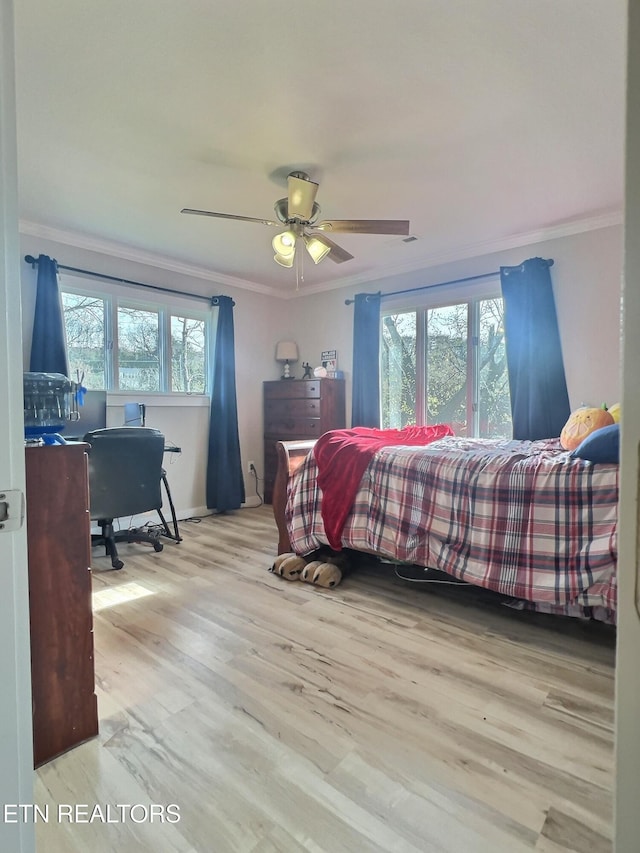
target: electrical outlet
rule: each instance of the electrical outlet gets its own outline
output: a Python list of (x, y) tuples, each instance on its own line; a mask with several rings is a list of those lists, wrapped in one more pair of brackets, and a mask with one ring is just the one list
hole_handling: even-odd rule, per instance
[(247, 464), (247, 470), (249, 475), (253, 475), (256, 470), (255, 466), (255, 462), (251, 460), (249, 460)]

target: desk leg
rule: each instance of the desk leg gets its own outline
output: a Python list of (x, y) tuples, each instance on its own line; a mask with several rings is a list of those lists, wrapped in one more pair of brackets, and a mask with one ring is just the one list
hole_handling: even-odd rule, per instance
[(158, 513), (162, 522), (164, 529), (164, 535), (178, 542), (182, 541), (179, 531), (178, 523), (172, 498), (165, 471), (162, 471), (162, 482), (164, 485), (170, 508), (173, 528), (173, 535), (160, 509), (158, 509)]

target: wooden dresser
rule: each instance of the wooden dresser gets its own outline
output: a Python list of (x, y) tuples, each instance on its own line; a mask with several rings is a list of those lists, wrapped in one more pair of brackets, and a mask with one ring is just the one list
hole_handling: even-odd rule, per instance
[(273, 486), (277, 468), (275, 441), (317, 438), (328, 430), (345, 428), (345, 383), (343, 379), (323, 378), (322, 379), (278, 380), (264, 382), (264, 499), (267, 504), (272, 502)]
[(98, 733), (97, 701), (95, 692), (90, 560), (91, 556), (88, 479), (86, 444), (75, 444), (26, 447), (26, 498), (32, 685), (34, 764), (38, 766)]

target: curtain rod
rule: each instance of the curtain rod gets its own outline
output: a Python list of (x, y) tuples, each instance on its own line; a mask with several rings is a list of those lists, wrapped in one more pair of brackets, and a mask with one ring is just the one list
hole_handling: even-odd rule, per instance
[[(423, 290), (479, 280), (500, 275), (500, 270), (490, 272), (473, 276), (427, 285), (384, 293), (379, 292), (382, 299), (398, 295), (415, 292)], [(355, 299), (345, 299), (345, 305), (353, 304)], [(549, 267), (553, 266), (553, 258), (546, 261)]]
[[(146, 284), (118, 277), (65, 265), (56, 263), (57, 269), (69, 271), (119, 283), (180, 296), (184, 296), (205, 301), (212, 306), (218, 305), (220, 296), (206, 296), (155, 285)], [(23, 259), (34, 268), (36, 267), (39, 259), (27, 254)], [(231, 303), (235, 306), (235, 301)]]

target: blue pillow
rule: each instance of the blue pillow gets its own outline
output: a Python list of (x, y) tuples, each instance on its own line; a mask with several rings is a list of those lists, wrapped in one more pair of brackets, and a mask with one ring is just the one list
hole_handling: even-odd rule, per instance
[(571, 458), (579, 458), (596, 463), (619, 463), (619, 422), (596, 430), (586, 437), (582, 442), (571, 454)]

